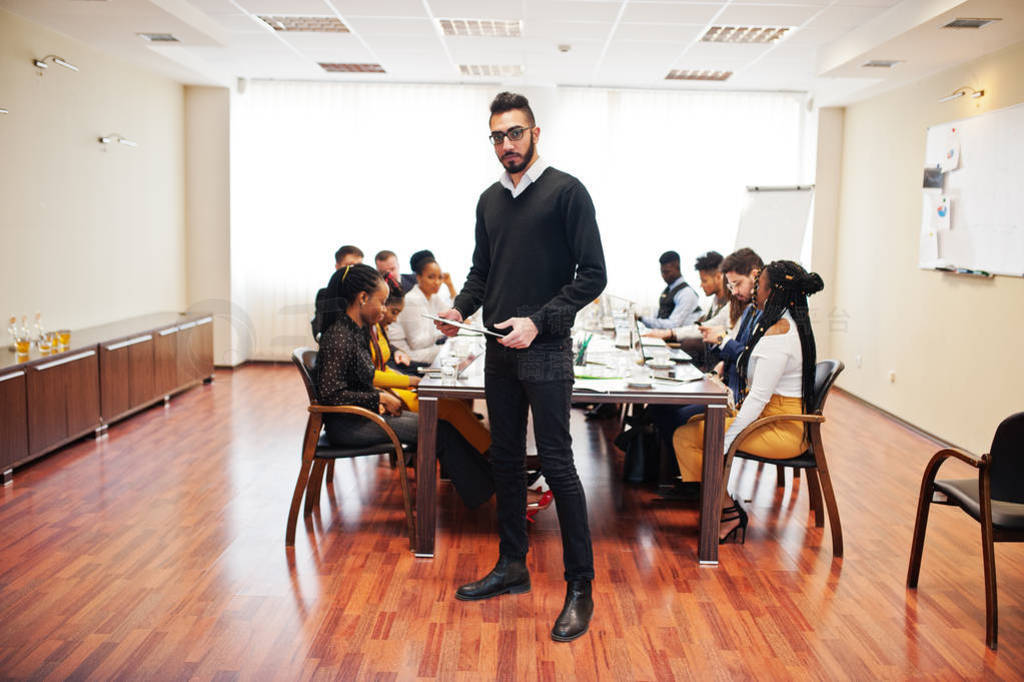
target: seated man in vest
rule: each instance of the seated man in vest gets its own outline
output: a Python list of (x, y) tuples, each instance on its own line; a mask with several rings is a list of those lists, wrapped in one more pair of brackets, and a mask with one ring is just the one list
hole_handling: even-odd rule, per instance
[(668, 329), (686, 326), (695, 322), (700, 316), (701, 310), (698, 304), (698, 297), (694, 289), (687, 284), (681, 273), (679, 254), (673, 250), (662, 254), (659, 259), (662, 278), (667, 285), (659, 300), (658, 317), (643, 316), (639, 320), (650, 329)]

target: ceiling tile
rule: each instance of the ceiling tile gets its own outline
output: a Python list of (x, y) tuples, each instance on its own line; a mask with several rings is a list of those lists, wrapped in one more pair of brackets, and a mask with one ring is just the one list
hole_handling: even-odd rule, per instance
[(486, 19), (492, 19), (515, 20), (523, 18), (523, 6), (521, 2), (509, 2), (502, 0), (428, 0), (428, 5), (434, 17), (443, 18)]
[(420, 0), (333, 0), (334, 5), (343, 17), (356, 16), (426, 18), (427, 14)]
[(705, 25), (668, 24), (631, 23), (620, 23), (614, 35), (615, 40), (624, 40), (672, 42), (682, 47), (702, 35), (705, 29)]
[(722, 8), (722, 4), (685, 4), (639, 1), (641, 2), (630, 2), (627, 6), (621, 21), (654, 23), (659, 22), (694, 24), (707, 24)]
[(546, 39), (562, 42), (571, 42), (575, 40), (607, 40), (613, 26), (613, 22), (570, 22), (531, 20), (524, 23), (523, 32), (523, 37)]
[(605, 56), (605, 64), (612, 64), (616, 62), (631, 63), (653, 62), (662, 63), (666, 66), (679, 56), (681, 50), (680, 46), (669, 43), (648, 42), (615, 40), (609, 46)]
[(349, 33), (326, 33), (304, 32), (277, 32), (277, 36), (289, 44), (300, 50), (330, 50), (334, 49), (343, 50), (354, 44), (361, 45), (360, 39)]
[(377, 57), (359, 43), (353, 43), (342, 48), (330, 49), (319, 49), (301, 50), (302, 54), (314, 62), (360, 63), (373, 63), (377, 61)]
[(249, 15), (238, 13), (233, 14), (223, 14), (211, 15), (212, 19), (225, 30), (233, 32), (262, 32), (267, 30), (266, 25)]
[(525, 20), (529, 21), (537, 19), (557, 21), (614, 21), (618, 14), (621, 4), (617, 2), (574, 2), (563, 0), (526, 0)]
[(726, 60), (731, 62), (738, 61), (746, 63), (767, 53), (773, 46), (769, 44), (747, 44), (698, 42), (692, 46), (681, 56), (682, 60), (699, 63), (720, 60)]
[(238, 4), (248, 11), (254, 14), (311, 15), (317, 16), (322, 15), (326, 16), (334, 14), (323, 0), (237, 0)]
[(747, 5), (729, 4), (715, 20), (715, 25), (770, 26), (799, 26), (822, 10), (822, 6), (808, 5), (777, 5), (755, 4)]
[(385, 35), (402, 35), (415, 37), (433, 34), (437, 35), (437, 30), (432, 22), (428, 19), (351, 17), (347, 20), (351, 29), (362, 36)]

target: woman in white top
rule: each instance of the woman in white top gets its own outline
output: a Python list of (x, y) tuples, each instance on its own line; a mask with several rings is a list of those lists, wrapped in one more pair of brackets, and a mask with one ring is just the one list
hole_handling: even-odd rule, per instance
[(430, 363), (435, 359), (440, 348), (437, 342), (445, 338), (431, 320), (423, 317), (423, 312), (435, 315), (450, 308), (452, 302), (439, 293), (444, 277), (440, 267), (434, 259), (430, 257), (421, 259), (415, 263), (417, 284), (405, 295), (405, 307), (395, 322), (388, 327), (387, 333), (391, 346), (408, 354), (414, 361)]
[[(745, 349), (737, 361), (742, 390), (742, 400), (737, 416), (727, 419), (724, 448), (727, 453), (738, 434), (760, 417), (784, 414), (799, 414), (808, 412), (813, 395), (816, 349), (808, 313), (807, 296), (822, 290), (823, 283), (819, 275), (807, 272), (799, 265), (790, 261), (775, 261), (764, 268), (759, 278), (755, 301), (762, 314)], [(742, 450), (765, 458), (784, 459), (800, 456), (807, 448), (803, 424), (795, 421), (782, 421), (760, 427), (742, 441)], [(703, 421), (692, 420), (676, 430), (672, 442), (685, 480), (700, 480), (703, 452)], [(722, 494), (721, 542), (738, 537), (745, 539), (747, 514), (727, 493), (729, 470), (727, 462)]]

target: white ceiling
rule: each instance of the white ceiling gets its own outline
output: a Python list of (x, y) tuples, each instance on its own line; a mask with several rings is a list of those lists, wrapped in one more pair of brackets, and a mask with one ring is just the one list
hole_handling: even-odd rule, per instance
[[(0, 0), (0, 8), (188, 84), (232, 85), (237, 78), (342, 81), (443, 82), (498, 82), (496, 78), (461, 76), (459, 64), (522, 65), (523, 76), (501, 81), (508, 85), (566, 85), (645, 88), (794, 91), (810, 92), (821, 105), (847, 103), (1024, 40), (1024, 0), (595, 0), (101, 0)], [(783, 40), (769, 45), (702, 43), (699, 38), (712, 25), (792, 26)], [(439, 18), (522, 20), (521, 38), (447, 37), (438, 28)], [(257, 19), (257, 14), (338, 16), (352, 33), (275, 32)], [(731, 70), (734, 75), (725, 82), (667, 81), (664, 76), (672, 69)], [(316, 62), (380, 63), (385, 74), (328, 74)], [(955, 17), (999, 17), (1004, 20), (974, 31), (939, 28)], [(181, 43), (155, 46), (136, 36), (140, 32), (173, 33)], [(866, 69), (860, 65), (869, 59), (902, 59), (893, 70)]]

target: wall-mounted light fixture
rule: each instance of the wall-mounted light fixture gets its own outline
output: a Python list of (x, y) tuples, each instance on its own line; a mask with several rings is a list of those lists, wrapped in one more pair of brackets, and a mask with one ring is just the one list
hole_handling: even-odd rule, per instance
[(8, 109), (4, 108), (0, 108), (0, 114), (7, 114), (9, 113)]
[(40, 70), (40, 73), (48, 68), (48, 61), (52, 61), (53, 63), (74, 71), (79, 71), (78, 67), (72, 64), (61, 57), (52, 54), (40, 59), (33, 59), (32, 64)]
[(973, 99), (975, 99), (985, 96), (985, 90), (976, 90), (969, 86), (962, 86), (946, 96), (939, 98), (938, 102), (947, 102), (968, 95)]
[(128, 139), (116, 133), (114, 133), (97, 138), (101, 144), (109, 144), (116, 143), (131, 147), (136, 147), (138, 146), (137, 142)]

